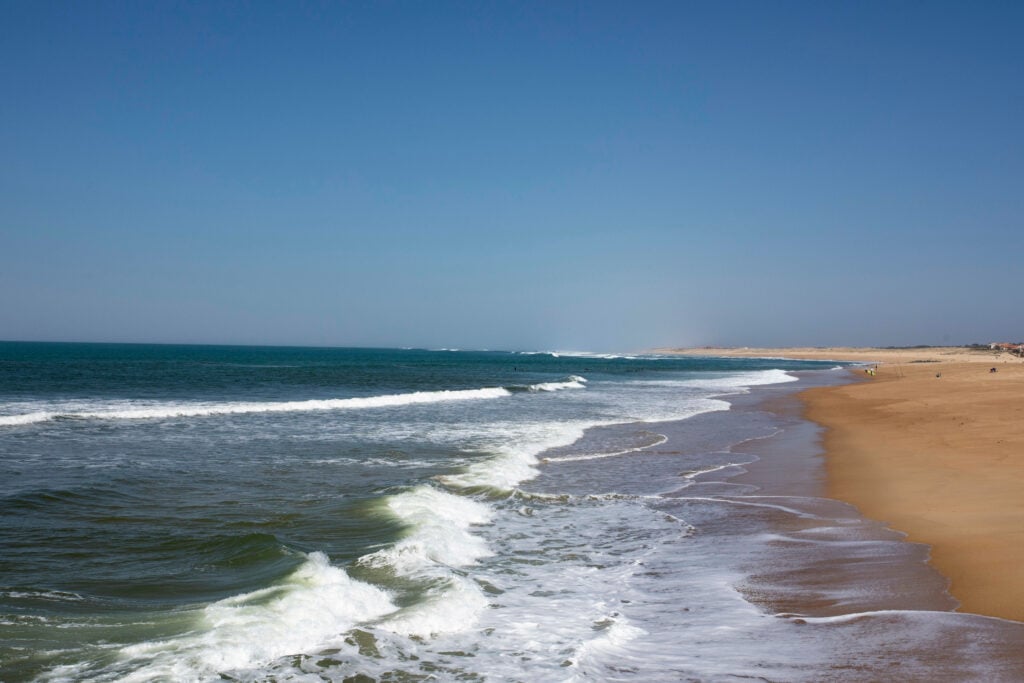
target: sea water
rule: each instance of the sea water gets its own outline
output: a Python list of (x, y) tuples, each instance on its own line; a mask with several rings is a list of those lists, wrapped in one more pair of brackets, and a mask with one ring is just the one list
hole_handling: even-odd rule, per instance
[(0, 679), (53, 681), (592, 680), (1019, 680), (1022, 625), (958, 613), (942, 579), (925, 565), (928, 551), (816, 494), (814, 425), (759, 409), (764, 396), (846, 379), (835, 363), (559, 353), (0, 343)]

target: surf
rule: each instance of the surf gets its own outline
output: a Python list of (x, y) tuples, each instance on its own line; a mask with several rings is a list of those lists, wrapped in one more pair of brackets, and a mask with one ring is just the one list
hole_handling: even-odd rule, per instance
[(0, 416), (0, 426), (19, 426), (58, 420), (153, 420), (270, 413), (345, 411), (402, 407), (416, 405), (463, 401), (493, 400), (508, 397), (516, 393), (533, 393), (585, 388), (587, 379), (577, 376), (572, 376), (563, 381), (469, 389), (426, 391), (359, 397), (286, 401), (148, 404), (136, 401), (97, 401), (89, 408), (76, 410), (68, 407), (34, 411), (18, 414)]

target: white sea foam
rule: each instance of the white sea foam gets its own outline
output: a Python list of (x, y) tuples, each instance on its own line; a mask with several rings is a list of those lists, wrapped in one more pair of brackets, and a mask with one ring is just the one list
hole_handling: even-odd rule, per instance
[(568, 445), (579, 439), (587, 428), (602, 423), (593, 421), (576, 421), (572, 422), (550, 422), (530, 424), (489, 424), (489, 440), (483, 446), (495, 455), (471, 464), (461, 472), (438, 477), (439, 481), (455, 489), (485, 487), (511, 491), (519, 484), (536, 476), (539, 454), (549, 449)]
[(691, 398), (687, 399), (679, 398), (675, 401), (660, 399), (650, 400), (641, 395), (636, 397), (635, 403), (623, 406), (627, 414), (632, 420), (648, 422), (660, 422), (682, 420), (704, 413), (731, 410), (731, 404), (724, 400), (709, 398)]
[(55, 418), (58, 414), (53, 412), (39, 411), (35, 411), (30, 413), (13, 415), (8, 415), (0, 416), (0, 426), (12, 426), (23, 425), (46, 421)]
[[(513, 392), (504, 387), (486, 387), (475, 389), (429, 391), (348, 398), (253, 402), (170, 402), (149, 403), (141, 401), (78, 401), (47, 405), (48, 410), (34, 410), (18, 414), (0, 415), (0, 426), (18, 426), (60, 419), (137, 420), (167, 419), (242, 414), (336, 411), (387, 408), (458, 401), (491, 400), (510, 396)], [(571, 376), (563, 381), (533, 384), (525, 387), (527, 392), (546, 392), (584, 388), (587, 380), (578, 376)]]
[(433, 583), (425, 598), (387, 618), (379, 627), (398, 634), (425, 638), (443, 633), (459, 632), (472, 627), (488, 604), (479, 587), (467, 578), (454, 572), (453, 568), (470, 566), (493, 553), (484, 539), (473, 532), (473, 527), (491, 522), (494, 512), (487, 504), (442, 491), (430, 486), (420, 486), (408, 491), (391, 497), (386, 501), (389, 512), (410, 527), (409, 534), (394, 545), (360, 558), (358, 562), (366, 566), (389, 570), (400, 576), (415, 579), (427, 579)]
[(559, 382), (538, 383), (527, 387), (531, 391), (557, 391), (565, 389), (572, 389), (585, 388), (587, 382), (586, 378), (579, 376), (573, 375), (568, 377), (565, 381)]
[(377, 619), (397, 609), (387, 593), (372, 585), (351, 579), (343, 569), (331, 565), (324, 553), (314, 552), (283, 584), (219, 601), (208, 606), (201, 612), (194, 631), (180, 638), (146, 642), (121, 648), (120, 659), (133, 670), (119, 679), (125, 681), (178, 680), (182, 681), (214, 679), (222, 672), (265, 665), (284, 655), (313, 651), (323, 643), (359, 624)]
[(579, 455), (544, 458), (544, 462), (571, 462), (600, 459), (619, 456), (642, 451), (668, 442), (668, 437), (664, 435), (658, 435), (659, 438), (653, 443), (617, 451), (604, 453), (591, 453)]
[(380, 622), (380, 628), (405, 636), (428, 638), (444, 634), (464, 632), (474, 627), (488, 606), (488, 602), (478, 586), (471, 580), (461, 576), (453, 575), (443, 584), (430, 590), (426, 598), (411, 606), (396, 613)]
[[(514, 353), (521, 355), (547, 355), (556, 358), (564, 357), (579, 358), (588, 358), (604, 360), (624, 359), (629, 360), (636, 360), (642, 356), (622, 354), (582, 351), (562, 351), (519, 351)], [(655, 358), (653, 355), (649, 358)]]
[(782, 370), (776, 369), (734, 373), (721, 377), (684, 380), (680, 383), (692, 387), (733, 393), (745, 391), (747, 387), (798, 381), (798, 378)]
[(39, 411), (18, 415), (0, 416), (0, 426), (21, 425), (61, 418), (80, 419), (160, 419), (238, 414), (348, 410), (395, 407), (451, 401), (486, 400), (509, 396), (512, 392), (500, 387), (475, 389), (426, 392), (334, 399), (318, 399), (298, 401), (261, 402), (179, 403), (146, 404), (137, 402), (96, 402), (92, 410), (70, 411)]
[(682, 379), (661, 379), (631, 380), (618, 385), (622, 415), (638, 421), (659, 422), (686, 419), (702, 413), (729, 410), (732, 404), (717, 397), (747, 393), (750, 387), (797, 381), (797, 378), (781, 370), (769, 370), (732, 373), (721, 373), (717, 376)]
[(646, 635), (646, 631), (630, 624), (629, 620), (623, 615), (608, 616), (609, 625), (598, 637), (582, 643), (568, 661), (578, 678), (585, 679), (600, 676), (602, 663), (621, 657), (626, 646), (633, 641)]
[(471, 526), (489, 523), (493, 514), (492, 509), (484, 503), (442, 491), (428, 485), (421, 485), (409, 491), (389, 497), (386, 502), (389, 512), (408, 526), (410, 531), (407, 536), (392, 546), (360, 558), (359, 562), (369, 566), (389, 568), (400, 575), (409, 576), (431, 572), (438, 567), (464, 566), (474, 563), (491, 552), (486, 543), (471, 531)]
[[(440, 463), (436, 460), (413, 460), (378, 458), (339, 457), (310, 460), (309, 464), (322, 465), (337, 465), (362, 467), (373, 466), (415, 469), (437, 467)], [(282, 459), (281, 464), (292, 462), (290, 460)]]

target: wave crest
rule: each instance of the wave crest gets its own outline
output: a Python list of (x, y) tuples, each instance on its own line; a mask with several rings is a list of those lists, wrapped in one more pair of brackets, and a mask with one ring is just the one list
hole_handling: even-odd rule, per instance
[(583, 377), (575, 375), (571, 375), (560, 381), (556, 382), (547, 382), (528, 385), (512, 385), (504, 388), (509, 391), (514, 392), (551, 392), (569, 389), (579, 389), (586, 388), (587, 379)]
[(490, 400), (509, 396), (514, 393), (529, 392), (546, 392), (585, 387), (586, 378), (573, 375), (562, 381), (504, 387), (488, 387), (473, 389), (428, 391), (360, 397), (290, 401), (143, 404), (127, 401), (116, 403), (97, 403), (91, 408), (78, 403), (73, 409), (66, 406), (11, 415), (0, 415), (0, 426), (18, 426), (63, 419), (116, 420), (165, 419), (214, 416), (219, 415), (350, 410), (397, 407), (455, 401)]
[(311, 552), (305, 561), (283, 582), (264, 589), (230, 597), (206, 606), (200, 614), (196, 630), (181, 637), (129, 645), (120, 649), (121, 664), (136, 669), (118, 679), (126, 681), (176, 680), (212, 680), (221, 672), (263, 666), (281, 657), (329, 643), (354, 626), (381, 618), (397, 610), (388, 592), (370, 584), (350, 578), (342, 568), (332, 565), (325, 553)]

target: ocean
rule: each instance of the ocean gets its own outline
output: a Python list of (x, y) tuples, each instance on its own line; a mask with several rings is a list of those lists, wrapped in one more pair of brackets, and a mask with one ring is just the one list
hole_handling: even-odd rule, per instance
[(29, 343), (0, 342), (0, 681), (623, 681), (1024, 680), (1024, 624), (958, 613), (943, 579), (926, 565), (927, 551), (841, 503), (823, 498), (820, 429), (800, 418), (792, 397), (800, 388), (850, 381), (840, 364), (807, 361), (538, 352)]

